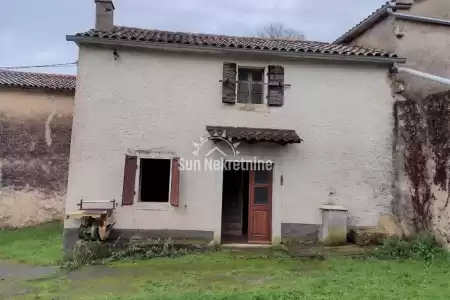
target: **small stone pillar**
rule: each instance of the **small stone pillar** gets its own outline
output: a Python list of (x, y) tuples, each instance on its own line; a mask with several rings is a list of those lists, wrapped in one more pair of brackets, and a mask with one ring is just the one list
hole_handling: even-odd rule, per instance
[(322, 224), (320, 230), (319, 236), (319, 240), (325, 244), (332, 245), (339, 245), (347, 243), (347, 209), (341, 206), (337, 205), (321, 205), (322, 217)]

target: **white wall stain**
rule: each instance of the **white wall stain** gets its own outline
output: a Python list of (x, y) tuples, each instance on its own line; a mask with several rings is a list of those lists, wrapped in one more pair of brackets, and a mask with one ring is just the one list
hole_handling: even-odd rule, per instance
[(55, 103), (53, 95), (51, 98), (52, 102), (52, 108), (51, 112), (48, 117), (45, 123), (45, 138), (47, 146), (50, 147), (52, 143), (51, 131), (50, 124), (56, 114), (56, 108)]
[(0, 194), (1, 196), (2, 181), (2, 169), (3, 163), (1, 159), (0, 162)]

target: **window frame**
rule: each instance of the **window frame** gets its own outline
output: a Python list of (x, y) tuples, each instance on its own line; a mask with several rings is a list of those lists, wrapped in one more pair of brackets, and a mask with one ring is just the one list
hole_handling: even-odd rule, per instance
[[(235, 103), (241, 105), (248, 105), (265, 106), (268, 104), (267, 99), (267, 88), (266, 88), (268, 81), (267, 66), (257, 65), (243, 65), (237, 64), (236, 79), (236, 99)], [(241, 69), (252, 71), (262, 71), (262, 81), (247, 80), (250, 102), (251, 101), (252, 91), (252, 85), (256, 83), (262, 84), (261, 103), (243, 102), (239, 102), (239, 86), (241, 81), (239, 81), (239, 74)], [(249, 76), (252, 78), (253, 75), (252, 72), (249, 72)]]
[[(135, 180), (135, 188), (136, 194), (135, 192), (134, 199), (135, 203), (138, 203), (142, 205), (149, 204), (157, 205), (161, 204), (165, 205), (166, 204), (170, 205), (171, 201), (171, 196), (172, 189), (171, 191), (172, 181), (172, 169), (173, 157), (161, 157), (152, 155), (136, 153), (137, 158), (137, 162), (136, 175), (137, 180)], [(141, 159), (154, 159), (163, 160), (161, 159), (169, 160), (170, 163), (169, 168), (170, 168), (169, 183), (168, 200), (167, 202), (149, 201), (142, 201), (141, 198)]]

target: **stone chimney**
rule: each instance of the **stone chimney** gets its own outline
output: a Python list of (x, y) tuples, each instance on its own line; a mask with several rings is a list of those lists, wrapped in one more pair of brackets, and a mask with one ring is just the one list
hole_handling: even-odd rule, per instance
[(96, 17), (95, 30), (100, 31), (112, 31), (114, 28), (114, 10), (115, 8), (112, 0), (95, 0), (96, 6)]

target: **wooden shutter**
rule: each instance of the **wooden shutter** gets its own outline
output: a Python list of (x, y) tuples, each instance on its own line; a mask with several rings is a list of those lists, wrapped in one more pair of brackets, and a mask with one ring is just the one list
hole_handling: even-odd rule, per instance
[(171, 172), (170, 195), (170, 204), (173, 206), (178, 207), (179, 205), (179, 185), (180, 177), (179, 162), (179, 158), (173, 158), (172, 160), (171, 167), (172, 165)]
[(273, 106), (282, 106), (284, 102), (284, 68), (281, 66), (276, 66), (270, 65), (268, 68), (268, 97), (267, 95), (268, 101), (268, 105)]
[(222, 90), (222, 102), (225, 103), (234, 104), (236, 101), (236, 81), (237, 67), (236, 63), (224, 63), (223, 66)]
[(132, 205), (133, 203), (135, 192), (135, 184), (137, 165), (137, 157), (133, 156), (126, 156), (125, 161), (124, 173), (123, 186), (122, 205)]

